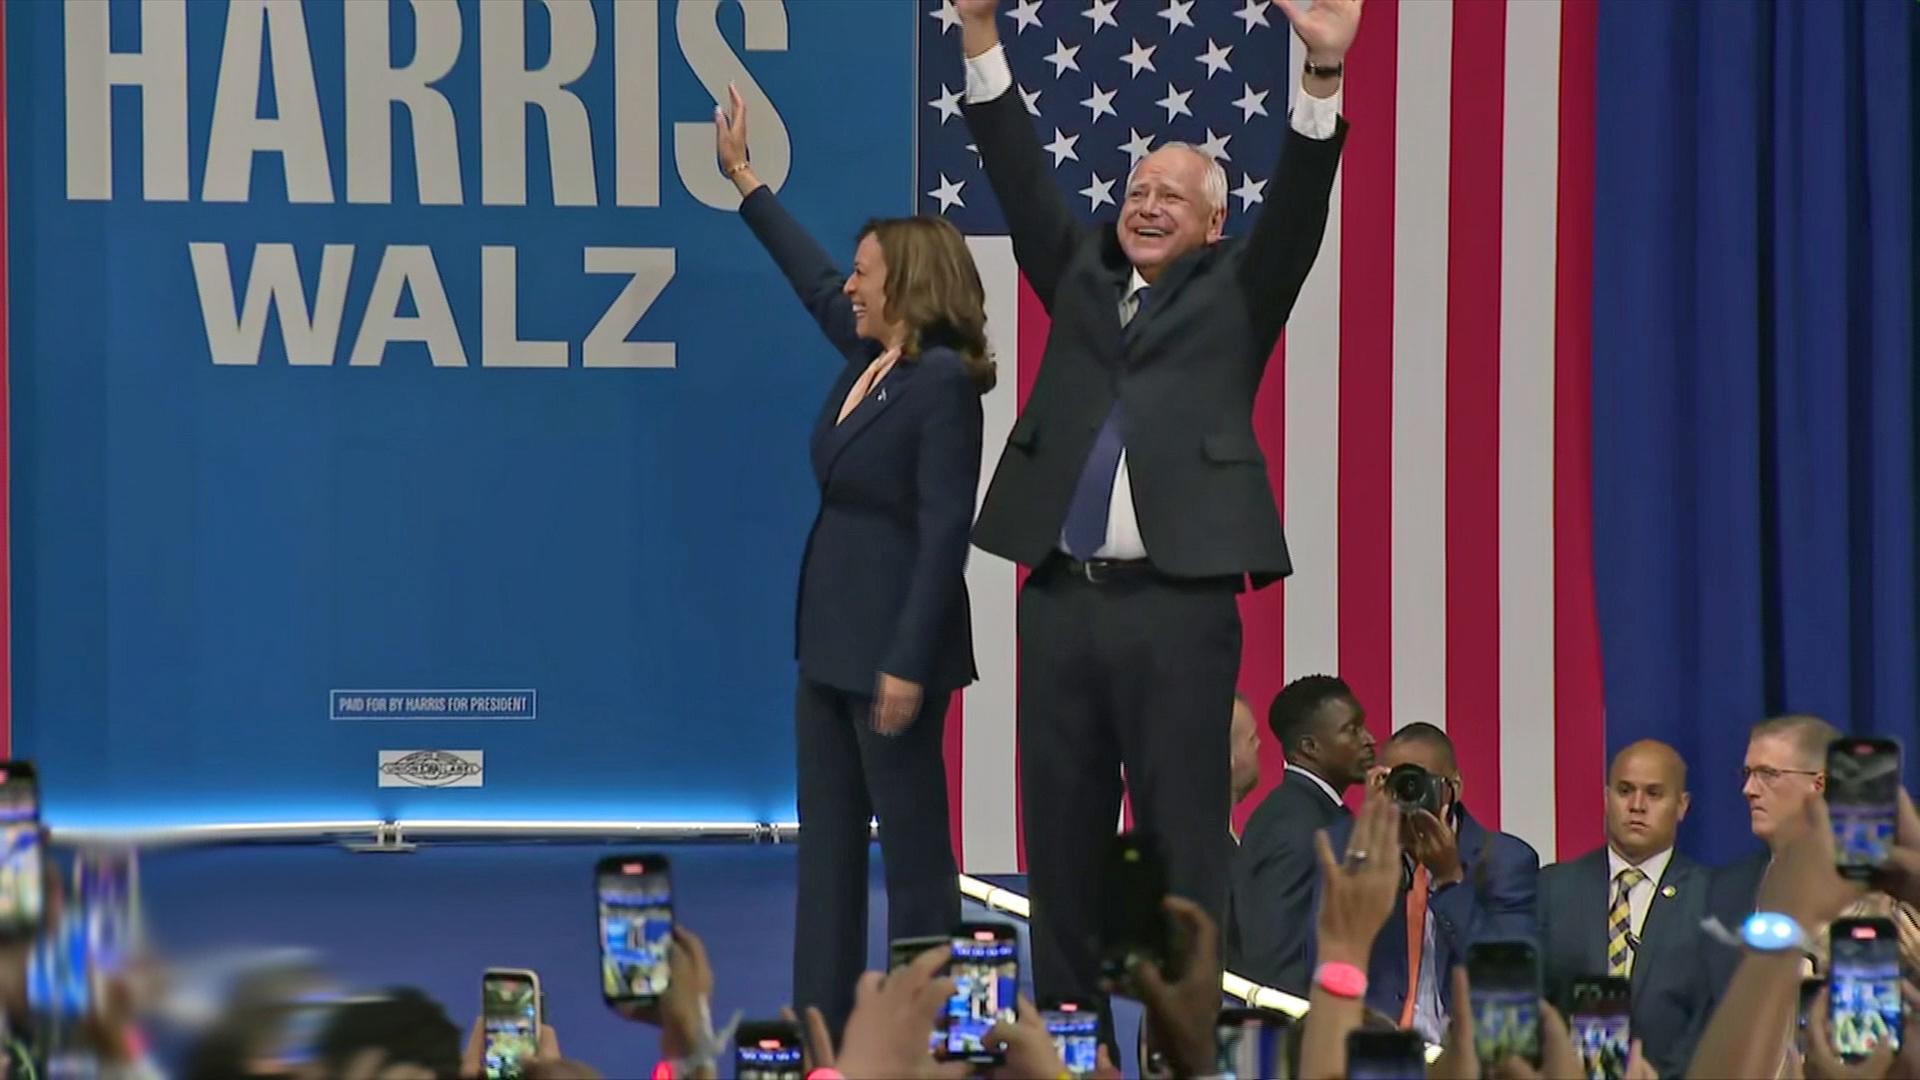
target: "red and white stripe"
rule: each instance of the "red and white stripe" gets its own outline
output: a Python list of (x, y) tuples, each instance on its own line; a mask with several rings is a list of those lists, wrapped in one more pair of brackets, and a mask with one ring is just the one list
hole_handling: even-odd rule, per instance
[[(1352, 124), (1323, 246), (1255, 407), (1255, 428), (1265, 449), (1297, 570), (1284, 584), (1242, 598), (1245, 640), (1240, 686), (1260, 711), (1286, 681), (1313, 672), (1339, 673), (1353, 685), (1379, 735), (1418, 719), (1444, 726), (1457, 744), (1468, 805), (1480, 820), (1527, 838), (1547, 861), (1599, 842), (1604, 740), (1588, 504), (1594, 7), (1590, 0), (1374, 0), (1347, 66), (1343, 111)], [(947, 738), (955, 849), (969, 873), (1022, 870), (1015, 746), (1015, 567), (976, 550), (968, 569), (981, 680), (955, 700)], [(970, 240), (988, 289), (990, 338), (1002, 362), (1003, 386), (988, 396), (983, 490), (1037, 369), (1047, 328), (1044, 312), (1020, 282), (1006, 238)], [(1282, 758), (1269, 737), (1262, 745), (1265, 783), (1278, 780)]]

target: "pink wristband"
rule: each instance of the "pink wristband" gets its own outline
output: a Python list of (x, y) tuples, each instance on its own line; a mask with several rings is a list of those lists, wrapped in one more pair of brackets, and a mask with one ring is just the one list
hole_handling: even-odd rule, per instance
[(807, 1074), (807, 1080), (844, 1080), (843, 1074), (831, 1067), (821, 1067), (813, 1070)]
[(1333, 996), (1351, 1000), (1358, 1000), (1364, 997), (1368, 983), (1365, 973), (1357, 967), (1346, 963), (1329, 962), (1320, 964), (1314, 976), (1315, 984)]

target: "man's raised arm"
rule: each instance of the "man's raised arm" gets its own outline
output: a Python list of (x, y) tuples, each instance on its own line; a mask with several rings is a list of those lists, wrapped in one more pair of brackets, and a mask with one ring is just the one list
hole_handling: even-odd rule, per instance
[(1058, 187), (1023, 102), (1014, 92), (1012, 75), (995, 24), (997, 0), (953, 0), (961, 16), (962, 42), (966, 66), (965, 118), (979, 148), (984, 168), (1008, 224), (1017, 262), (1043, 305), (1051, 310), (1055, 289), (1079, 238), (1081, 227)]
[(1329, 199), (1345, 132), (1339, 120), (1339, 99), (1345, 58), (1357, 33), (1363, 0), (1318, 0), (1306, 10), (1293, 0), (1275, 0), (1307, 48), (1301, 88), (1268, 196), (1249, 236), (1247, 253), (1239, 272), (1252, 309), (1263, 320), (1257, 331), (1264, 356), (1281, 330), (1320, 249), (1329, 213)]

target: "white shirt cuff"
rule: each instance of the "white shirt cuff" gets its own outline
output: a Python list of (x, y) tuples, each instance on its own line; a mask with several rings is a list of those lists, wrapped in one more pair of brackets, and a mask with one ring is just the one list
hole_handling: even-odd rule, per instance
[[(1331, 139), (1336, 132), (1342, 96), (1340, 90), (1328, 98), (1319, 98), (1302, 90), (1296, 97), (1290, 119), (1293, 130), (1306, 137), (1318, 140)], [(969, 92), (972, 85), (972, 70), (969, 66)], [(1005, 70), (1005, 60), (1001, 58), (1001, 67)]]
[(965, 101), (970, 104), (979, 103), (996, 99), (1013, 86), (1013, 78), (1001, 44), (996, 44), (991, 48), (978, 56), (965, 59), (966, 78)]

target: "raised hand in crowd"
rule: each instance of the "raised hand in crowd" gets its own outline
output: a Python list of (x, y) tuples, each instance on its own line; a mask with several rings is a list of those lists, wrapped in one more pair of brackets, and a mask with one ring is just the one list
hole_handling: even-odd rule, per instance
[(656, 1025), (660, 1028), (660, 1050), (662, 1059), (691, 1066), (674, 1074), (699, 1078), (716, 1076), (715, 1060), (723, 1049), (715, 1043), (710, 1006), (714, 978), (701, 938), (682, 924), (674, 925), (669, 953), (669, 985), (655, 1006), (617, 1005), (617, 1011), (626, 1018)]
[(984, 1037), (985, 1046), (1002, 1050), (1005, 1062), (987, 1074), (994, 1080), (1054, 1080), (1065, 1073), (1065, 1066), (1047, 1029), (1043, 1015), (1024, 994), (1018, 999), (1017, 1022), (996, 1024)]
[[(1320, 869), (1322, 898), (1318, 919), (1316, 956), (1322, 965), (1345, 965), (1366, 972), (1373, 944), (1397, 902), (1402, 870), (1402, 817), (1399, 806), (1378, 789), (1370, 791), (1357, 817), (1342, 858), (1336, 862), (1326, 831), (1318, 831), (1315, 840)], [(1346, 1038), (1363, 1022), (1363, 997), (1337, 996), (1323, 989), (1316, 976), (1302, 1038), (1301, 1074), (1308, 1077), (1345, 1075), (1346, 1069)]]
[(1874, 887), (1906, 903), (1920, 907), (1920, 814), (1907, 790), (1898, 791), (1898, 811), (1896, 841), (1890, 850), (1887, 865), (1873, 880)]
[(803, 1023), (790, 1006), (782, 1006), (780, 1013), (783, 1019), (802, 1031), (803, 1072), (810, 1075), (817, 1069), (833, 1070), (836, 1066), (836, 1050), (831, 1032), (820, 1010), (813, 1006), (807, 1006)]
[(1139, 961), (1132, 975), (1140, 998), (1146, 1008), (1152, 1044), (1165, 1050), (1176, 1076), (1204, 1076), (1213, 1074), (1215, 1059), (1215, 1026), (1221, 1008), (1221, 981), (1218, 929), (1209, 916), (1197, 905), (1184, 898), (1169, 895), (1164, 906), (1175, 922), (1177, 942), (1183, 942), (1185, 955), (1179, 959), (1180, 978), (1170, 983), (1153, 961)]
[(939, 1062), (928, 1051), (935, 1020), (954, 988), (953, 979), (938, 975), (950, 956), (950, 949), (942, 945), (884, 976), (876, 972), (866, 972), (857, 984), (854, 1005), (833, 1067), (849, 1080), (897, 1080), (903, 1078), (965, 1077), (972, 1066), (965, 1061)]
[[(1806, 1048), (1804, 1062), (1804, 1075), (1810, 1080), (1877, 1080), (1892, 1075), (1896, 1054), (1891, 1040), (1882, 1038), (1871, 1055), (1857, 1062), (1846, 1062), (1832, 1048), (1829, 1014), (1829, 998), (1827, 990), (1822, 989), (1808, 1007)], [(1909, 1012), (1905, 1035), (1909, 1044), (1920, 1030)]]
[[(470, 1029), (462, 1055), (460, 1073), (463, 1080), (473, 1080), (484, 1076), (485, 1035), (483, 1018), (476, 1018)], [(531, 1069), (538, 1063), (558, 1063), (565, 1060), (561, 1052), (556, 1032), (549, 1025), (542, 1023), (538, 1029), (536, 1052), (533, 1057), (522, 1061), (523, 1068)]]

